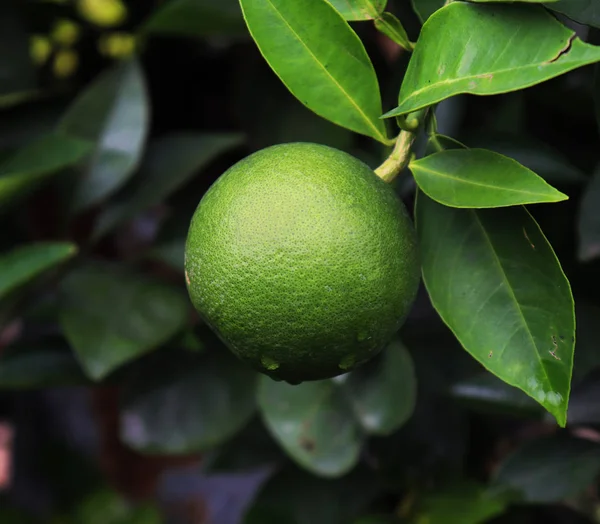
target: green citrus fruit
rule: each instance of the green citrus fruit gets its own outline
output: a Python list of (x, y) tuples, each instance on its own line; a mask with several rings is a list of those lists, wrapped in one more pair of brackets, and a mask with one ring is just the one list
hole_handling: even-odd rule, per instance
[(420, 278), (420, 267), (414, 229), (405, 207), (389, 185), (384, 182), (365, 164), (348, 154), (329, 147), (308, 143), (291, 143), (266, 148), (249, 156), (228, 169), (210, 188), (199, 203), (191, 222), (186, 245), (186, 280), (191, 300), (203, 319), (236, 355), (269, 376), (293, 383), (327, 378), (342, 374), (374, 357), (389, 341), (402, 324), (414, 301)]

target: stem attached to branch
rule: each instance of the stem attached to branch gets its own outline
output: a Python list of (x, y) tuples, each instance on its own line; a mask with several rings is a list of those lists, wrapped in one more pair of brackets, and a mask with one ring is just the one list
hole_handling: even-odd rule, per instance
[(398, 175), (408, 164), (410, 160), (411, 151), (411, 147), (416, 137), (416, 132), (412, 131), (402, 130), (398, 136), (393, 150), (389, 157), (375, 170), (376, 175), (388, 183), (392, 182)]

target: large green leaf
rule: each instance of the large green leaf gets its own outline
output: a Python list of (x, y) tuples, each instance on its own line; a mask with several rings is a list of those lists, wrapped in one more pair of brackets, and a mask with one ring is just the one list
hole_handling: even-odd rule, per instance
[(243, 34), (247, 32), (241, 12), (238, 0), (171, 0), (157, 9), (141, 27), (141, 32), (152, 34), (182, 35), (196, 37), (226, 34)]
[(80, 211), (102, 201), (122, 186), (134, 172), (142, 156), (149, 125), (149, 102), (143, 73), (141, 67), (136, 60), (130, 60), (117, 65), (101, 75), (77, 97), (65, 114), (58, 127), (65, 134), (90, 140), (95, 144), (95, 151), (87, 166), (79, 183), (74, 190), (72, 206), (75, 211)]
[(404, 346), (398, 341), (393, 341), (380, 356), (347, 375), (347, 379), (340, 386), (345, 392), (356, 417), (366, 433), (377, 435), (389, 435), (400, 427), (409, 419), (413, 412), (416, 400), (416, 380), (414, 368), (410, 355)]
[(284, 0), (240, 0), (246, 22), (251, 33), (265, 59), (292, 93), (305, 105), (321, 116), (339, 125), (374, 138), (382, 142), (386, 141), (385, 123), (379, 118), (381, 112), (381, 100), (378, 83), (372, 64), (361, 41), (349, 25), (326, 0), (307, 0), (301, 3)]
[(230, 438), (250, 420), (255, 409), (255, 390), (257, 374), (228, 353), (224, 347), (219, 346), (216, 350), (201, 355), (166, 349), (148, 359), (125, 386), (120, 416), (121, 438), (127, 445), (141, 452), (167, 454), (191, 453), (211, 448)]
[(100, 214), (94, 233), (94, 238), (99, 238), (121, 223), (130, 219), (153, 205), (161, 202), (179, 188), (208, 163), (227, 150), (240, 144), (244, 137), (238, 134), (216, 133), (209, 134), (197, 133), (173, 133), (150, 143), (138, 177), (134, 179), (122, 196)]
[(540, 503), (548, 503), (557, 502), (580, 493), (593, 483), (600, 470), (600, 447), (597, 443), (562, 434), (534, 439), (527, 442), (505, 459), (497, 470), (493, 484), (495, 488), (507, 488), (518, 493), (525, 502)]
[(421, 247), (423, 278), (433, 305), (467, 351), (486, 368), (504, 381), (525, 391), (554, 415), (561, 426), (565, 425), (571, 378), (575, 335), (574, 305), (569, 283), (550, 245), (534, 220), (523, 207), (477, 210), (456, 209), (440, 205), (419, 191), (416, 214), (417, 229)]
[(14, 202), (15, 197), (30, 191), (47, 178), (63, 169), (80, 162), (92, 149), (92, 144), (87, 141), (56, 134), (48, 134), (20, 149), (3, 162), (0, 163), (0, 207)]
[(60, 309), (60, 321), (64, 334), (77, 355), (88, 376), (96, 380), (103, 378), (119, 366), (161, 345), (181, 330), (187, 321), (188, 309), (188, 298), (178, 289), (136, 274), (131, 274), (120, 268), (96, 264), (75, 269), (63, 282)]
[(581, 200), (578, 216), (578, 256), (581, 261), (589, 261), (600, 256), (600, 167), (599, 165), (590, 181), (589, 181)]
[(408, 113), (461, 93), (480, 95), (492, 95), (526, 88), (558, 76), (569, 71), (600, 60), (600, 48), (583, 42), (542, 7), (523, 4), (478, 4), (456, 1), (437, 11), (424, 25), (400, 90), (398, 107), (384, 115), (389, 117)]
[(466, 208), (486, 208), (545, 202), (556, 202), (569, 198), (555, 189), (534, 173), (514, 160), (494, 152), (483, 149), (453, 149), (436, 153), (412, 162), (409, 166), (421, 190), (431, 198), (447, 206)]
[(387, 4), (387, 0), (327, 0), (347, 21), (355, 21), (375, 19), (381, 15), (385, 9)]
[(307, 470), (324, 477), (338, 477), (348, 472), (357, 464), (363, 439), (362, 432), (341, 390), (330, 380), (306, 382), (293, 386), (283, 382), (277, 382), (263, 375), (259, 384), (258, 401), (266, 425), (277, 441), (296, 462)]
[(71, 243), (49, 242), (41, 242), (17, 247), (6, 253), (0, 254), (0, 299), (44, 272), (73, 257), (77, 252), (77, 246)]
[(548, 7), (569, 17), (578, 22), (596, 27), (600, 27), (600, 2), (597, 0), (558, 0), (548, 4)]
[(471, 481), (463, 481), (451, 484), (423, 497), (418, 503), (418, 513), (417, 522), (425, 522), (429, 524), (482, 524), (489, 521), (493, 517), (503, 513), (507, 505), (501, 498), (492, 496), (486, 493), (485, 487)]

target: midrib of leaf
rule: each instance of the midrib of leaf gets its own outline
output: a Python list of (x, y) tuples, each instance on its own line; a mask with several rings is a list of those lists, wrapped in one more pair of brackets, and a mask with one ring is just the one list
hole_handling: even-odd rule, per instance
[(471, 212), (474, 216), (476, 222), (479, 227), (488, 246), (492, 254), (494, 261), (514, 303), (518, 312), (524, 328), (525, 328), (530, 341), (535, 350), (534, 353), (542, 369), (547, 382), (552, 388), (553, 386), (552, 381), (551, 381), (538, 351), (538, 347), (529, 328), (527, 321), (504, 269), (491, 240), (476, 211), (472, 210)]
[[(274, 5), (270, 0), (267, 1), (277, 15), (293, 35), (322, 70), (325, 74), (344, 95), (366, 123), (376, 134), (379, 138), (379, 140), (385, 142), (387, 139), (372, 122), (352, 97), (347, 92), (343, 87), (323, 65), (316, 56), (287, 21), (280, 11)], [(330, 7), (334, 10), (333, 6)]]
[(537, 196), (547, 196), (547, 193), (540, 193), (519, 189), (510, 188), (510, 187), (492, 185), (461, 178), (449, 175), (442, 172), (420, 166), (415, 166), (419, 169), (428, 173), (439, 176), (441, 178), (445, 178), (457, 181), (464, 184), (478, 186), (487, 188), (526, 194)]

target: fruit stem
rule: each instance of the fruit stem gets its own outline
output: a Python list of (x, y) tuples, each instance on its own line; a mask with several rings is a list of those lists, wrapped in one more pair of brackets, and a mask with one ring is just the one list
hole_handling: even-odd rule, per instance
[(416, 137), (416, 131), (402, 130), (397, 138), (393, 149), (389, 157), (375, 170), (375, 174), (387, 183), (391, 183), (408, 164), (410, 160), (411, 147)]

